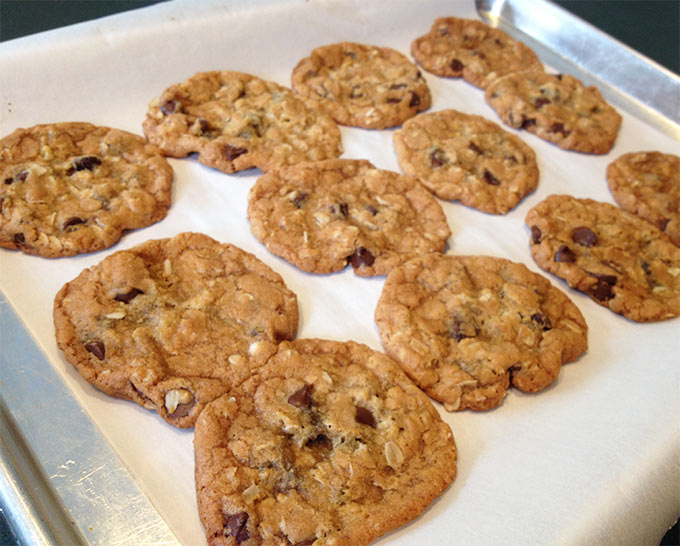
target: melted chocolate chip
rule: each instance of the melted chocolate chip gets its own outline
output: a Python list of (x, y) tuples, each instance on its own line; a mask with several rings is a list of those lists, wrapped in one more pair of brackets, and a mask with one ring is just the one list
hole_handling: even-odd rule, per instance
[(560, 133), (565, 137), (567, 137), (570, 133), (570, 131), (566, 129), (563, 123), (559, 122), (555, 122), (550, 126), (549, 131), (553, 133)]
[(461, 61), (457, 59), (453, 59), (450, 64), (450, 68), (455, 71), (458, 72), (462, 71), (464, 69), (464, 65)]
[(24, 245), (25, 243), (25, 237), (23, 233), (16, 233), (13, 238), (15, 243), (20, 245)]
[(483, 180), (487, 183), (494, 186), (499, 186), (502, 182), (496, 178), (489, 170), (485, 169), (483, 175)]
[(415, 107), (420, 105), (421, 104), (421, 100), (419, 96), (414, 92), (411, 92), (411, 98), (409, 102), (409, 107)]
[(365, 265), (369, 267), (373, 265), (375, 258), (370, 251), (365, 248), (366, 247), (361, 246), (356, 249), (354, 253), (350, 256), (348, 258), (349, 263), (355, 268), (358, 268)]
[(166, 116), (179, 111), (181, 106), (180, 102), (175, 100), (167, 100), (160, 108), (161, 112)]
[(127, 304), (128, 303), (137, 296), (145, 293), (141, 290), (133, 287), (127, 292), (123, 293), (119, 293), (114, 296), (115, 301), (123, 302)]
[(297, 193), (295, 197), (293, 198), (291, 202), (296, 208), (300, 209), (302, 206), (302, 204), (308, 196), (309, 194), (305, 192), (299, 192), (301, 193)]
[(239, 147), (232, 146), (228, 144), (223, 147), (225, 157), (226, 155), (227, 160), (231, 161), (244, 154), (248, 152), (248, 149)]
[(349, 211), (348, 204), (343, 202), (338, 205), (338, 209), (340, 213), (343, 217), (347, 217), (349, 213)]
[(312, 386), (306, 384), (291, 395), (288, 399), (288, 403), (296, 407), (303, 409), (307, 409), (311, 408), (312, 404), (311, 392)]
[(429, 155), (430, 166), (434, 168), (435, 167), (443, 166), (446, 161), (446, 156), (444, 152), (439, 148), (435, 148)]
[(520, 126), (521, 130), (522, 129), (528, 130), (527, 129), (536, 125), (536, 120), (532, 118), (524, 118)]
[(78, 217), (71, 217), (64, 222), (63, 227), (64, 230), (72, 226), (78, 225), (86, 223), (87, 222), (83, 219)]
[(235, 514), (227, 515), (225, 519), (225, 535), (234, 537), (238, 545), (250, 538), (249, 532), (246, 525), (249, 517), (248, 512), (242, 511)]
[(548, 330), (552, 329), (552, 325), (551, 321), (549, 317), (542, 313), (536, 313), (531, 316), (531, 320), (543, 327), (543, 330)]
[(468, 146), (469, 149), (479, 155), (481, 155), (483, 154), (483, 150), (477, 146), (474, 142), (471, 141)]
[(192, 402), (178, 404), (174, 412), (168, 415), (172, 418), (179, 419), (189, 415), (194, 406), (196, 402), (195, 398), (190, 401)]
[(319, 434), (313, 438), (310, 438), (304, 445), (311, 448), (319, 446), (320, 447), (331, 448), (332, 444), (331, 440), (324, 434)]
[(85, 344), (85, 349), (89, 352), (93, 354), (94, 356), (100, 360), (105, 360), (105, 346), (103, 342), (98, 340), (94, 340), (96, 341), (89, 342)]
[(613, 298), (614, 296), (612, 285), (607, 282), (599, 279), (596, 283), (589, 288), (589, 292), (592, 296), (592, 297), (601, 302), (603, 302)]
[(555, 255), (555, 262), (563, 262), (570, 263), (575, 261), (576, 257), (574, 253), (566, 245), (562, 245), (557, 251)]
[(538, 97), (534, 102), (534, 108), (539, 109), (546, 104), (548, 104), (552, 101), (544, 97)]
[(93, 171), (96, 166), (101, 165), (101, 161), (98, 157), (94, 156), (86, 156), (73, 161), (72, 165), (75, 169), (75, 171), (80, 171), (84, 170)]
[(533, 243), (533, 244), (537, 244), (541, 242), (542, 233), (540, 229), (536, 226), (535, 225), (531, 227), (531, 239)]
[(574, 242), (582, 246), (587, 247), (592, 247), (597, 244), (598, 240), (596, 235), (589, 227), (585, 226), (581, 226), (573, 229), (572, 232), (571, 237)]
[(376, 421), (371, 411), (366, 408), (362, 406), (357, 405), (356, 408), (355, 421), (361, 424), (367, 425), (373, 428), (377, 427), (376, 426)]

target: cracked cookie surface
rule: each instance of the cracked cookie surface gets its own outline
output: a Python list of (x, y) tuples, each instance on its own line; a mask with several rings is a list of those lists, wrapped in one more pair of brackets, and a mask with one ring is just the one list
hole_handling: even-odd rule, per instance
[(645, 152), (634, 152), (622, 155), (607, 166), (606, 174), (609, 188), (616, 202), (625, 210), (653, 224), (668, 235), (676, 246), (680, 246), (680, 156), (652, 151)]
[(307, 272), (328, 273), (341, 270), (350, 264), (356, 274), (362, 276), (384, 275), (392, 268), (415, 255), (443, 251), (450, 232), (442, 208), (433, 196), (413, 178), (375, 168), (369, 161), (339, 159), (305, 164), (275, 170), (259, 178), (248, 194), (248, 217), (252, 232), (273, 253)]
[(575, 360), (587, 347), (587, 326), (581, 313), (569, 298), (543, 277), (531, 271), (522, 264), (503, 259), (481, 256), (432, 255), (413, 259), (388, 274), (374, 316), (386, 352), (398, 361), (406, 372), (429, 396), (443, 403), (448, 411), (490, 409), (499, 405), (510, 385), (526, 392), (540, 391), (552, 384), (557, 377), (563, 363)]
[(403, 127), (394, 132), (393, 139), (400, 167), (408, 175), (415, 177), (439, 198), (447, 200), (458, 200), (463, 204), (487, 213), (505, 214), (515, 207), (524, 196), (536, 188), (539, 174), (534, 151), (519, 138), (505, 131), (499, 125), (480, 116), (467, 114), (453, 110), (445, 110), (436, 112), (420, 114), (404, 123)]
[(341, 135), (336, 123), (326, 114), (310, 108), (289, 89), (248, 74), (230, 71), (213, 71), (196, 74), (185, 81), (171, 86), (150, 103), (143, 129), (149, 140), (159, 146), (164, 153), (173, 157), (184, 157), (197, 151), (199, 162), (228, 174), (256, 167), (265, 172), (277, 166), (290, 165), (303, 161), (314, 161), (338, 157), (342, 152)]
[(195, 428), (196, 483), (199, 512), (210, 545), (314, 545), (355, 546), (367, 543), (417, 517), (455, 478), (457, 452), (451, 431), (428, 399), (387, 356), (358, 343), (308, 339), (280, 343), (277, 353), (249, 379), (205, 408)]
[(547, 74), (543, 72), (528, 71), (513, 73), (493, 81), (488, 87), (485, 94), (486, 101), (496, 112), (505, 124), (516, 129), (523, 129), (563, 149), (592, 154), (605, 154), (610, 151), (615, 142), (622, 119), (616, 110), (606, 102), (595, 86), (586, 87), (581, 81), (567, 74)]
[(18, 129), (0, 140), (0, 246), (50, 258), (69, 256), (108, 248), (118, 241), (124, 231), (147, 226), (165, 218), (170, 205), (173, 170), (158, 149), (140, 136), (116, 129), (78, 122), (35, 125), (26, 129)]
[(417, 113), (428, 108), (431, 103), (430, 91), (417, 66), (400, 53), (390, 48), (373, 46), (349, 42), (344, 42), (315, 48), (309, 56), (299, 61), (292, 74), (292, 88), (301, 95), (316, 102), (323, 111), (328, 112), (339, 124), (374, 129), (383, 129), (399, 125)]
[(203, 234), (183, 233), (169, 239), (153, 240), (111, 255), (62, 287), (53, 302), (57, 344), (66, 358), (86, 380), (109, 395), (131, 400), (146, 408), (155, 410), (170, 424), (180, 427), (191, 427), (203, 407), (250, 373), (251, 368), (267, 358), (278, 342), (295, 337), (298, 321), (297, 297), (285, 286), (280, 276), (253, 256), (232, 245), (220, 243)]
[(531, 231), (531, 254), (541, 268), (565, 280), (569, 286), (583, 292), (596, 302), (632, 320), (641, 322), (662, 320), (680, 315), (680, 251), (663, 232), (651, 224), (611, 204), (587, 199), (579, 199), (565, 195), (552, 195), (528, 211), (525, 222)]
[(514, 39), (499, 29), (492, 28), (478, 20), (444, 17), (435, 20), (429, 32), (413, 41), (411, 47), (412, 54), (420, 66), (429, 72), (445, 77), (463, 78), (471, 84), (484, 89), (495, 79), (509, 73), (524, 70), (542, 70), (542, 65), (536, 54), (528, 46)]

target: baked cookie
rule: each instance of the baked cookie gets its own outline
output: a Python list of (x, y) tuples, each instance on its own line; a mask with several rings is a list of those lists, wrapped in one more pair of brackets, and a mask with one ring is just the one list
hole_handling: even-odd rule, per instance
[(453, 17), (444, 17), (436, 19), (429, 32), (413, 41), (411, 47), (412, 54), (421, 67), (439, 76), (461, 78), (480, 88), (485, 89), (491, 81), (508, 73), (525, 70), (542, 70), (543, 66), (534, 51), (521, 42), (515, 40), (506, 33), (498, 29), (490, 27), (480, 21)]
[(158, 145), (166, 155), (182, 158), (194, 152), (198, 152), (198, 161), (226, 173), (231, 173), (255, 167), (267, 171), (277, 166), (290, 165), (303, 161), (312, 161), (338, 157), (342, 152), (340, 131), (334, 121), (324, 113), (309, 108), (291, 90), (248, 74), (229, 71), (214, 71), (196, 74), (184, 82), (171, 86), (150, 103), (143, 129), (150, 141)]
[(621, 156), (608, 165), (606, 173), (609, 188), (616, 202), (624, 209), (653, 224), (666, 233), (676, 246), (680, 246), (680, 156), (654, 151), (629, 153)]
[(285, 259), (304, 271), (316, 273), (328, 273), (341, 270), (350, 264), (358, 276), (383, 275), (400, 263), (418, 254), (443, 251), (451, 233), (441, 206), (432, 195), (413, 178), (375, 168), (369, 161), (337, 159), (278, 169), (260, 177), (250, 191), (248, 202), (248, 217), (253, 234), (274, 254)]
[(458, 200), (465, 205), (491, 214), (505, 214), (517, 205), (522, 198), (536, 188), (539, 174), (534, 151), (519, 138), (505, 131), (498, 125), (480, 116), (466, 114), (451, 109), (436, 112), (420, 114), (404, 123), (403, 127), (394, 132), (393, 140), (400, 167), (408, 175), (415, 177), (439, 198), (447, 200)]
[(147, 226), (165, 218), (171, 201), (172, 169), (159, 150), (140, 136), (116, 129), (78, 122), (37, 125), (26, 129), (18, 129), (0, 140), (0, 246), (50, 258), (76, 255), (110, 247), (120, 239), (123, 231)]
[(109, 395), (131, 400), (148, 409), (155, 409), (167, 422), (178, 427), (191, 427), (205, 404), (226, 392), (232, 385), (248, 376), (252, 368), (267, 358), (281, 340), (292, 339), (296, 334), (298, 319), (297, 299), (278, 275), (252, 255), (232, 245), (220, 243), (203, 234), (183, 233), (169, 239), (153, 240), (111, 255), (62, 287), (55, 298), (54, 315), (57, 343), (67, 361), (74, 365), (86, 380)]
[(552, 195), (531, 209), (525, 219), (531, 231), (531, 253), (539, 266), (565, 280), (569, 286), (583, 292), (596, 302), (632, 320), (641, 322), (662, 320), (680, 315), (680, 251), (663, 232), (651, 224), (610, 204), (587, 199), (579, 199), (566, 195)]
[(443, 403), (448, 411), (468, 409), (486, 410), (499, 406), (510, 384), (526, 392), (540, 391), (553, 383), (558, 376), (562, 364), (574, 360), (587, 349), (587, 326), (581, 313), (570, 299), (543, 277), (530, 271), (526, 266), (505, 259), (481, 256), (457, 256), (433, 254), (414, 259), (391, 271), (387, 278), (377, 305), (375, 318), (386, 352), (400, 363), (405, 372), (431, 397)]
[(399, 125), (417, 113), (428, 108), (431, 103), (430, 91), (417, 66), (400, 53), (390, 48), (344, 42), (315, 48), (309, 57), (302, 59), (292, 71), (292, 87), (300, 95), (316, 102), (321, 109), (330, 114), (339, 124), (374, 129), (383, 129)]
[(567, 74), (547, 74), (543, 72), (522, 72), (508, 75), (493, 81), (488, 87), (485, 94), (486, 101), (496, 112), (505, 124), (517, 129), (523, 129), (555, 144), (562, 149), (594, 154), (605, 154), (609, 152), (615, 141), (622, 119), (616, 110), (606, 102), (595, 86), (585, 87), (581, 81)]
[(315, 545), (361, 546), (417, 517), (455, 478), (457, 453), (451, 430), (428, 400), (389, 357), (357, 343), (307, 339), (281, 343), (276, 354), (247, 381), (207, 406), (197, 421), (194, 438), (196, 483), (199, 512), (209, 545)]

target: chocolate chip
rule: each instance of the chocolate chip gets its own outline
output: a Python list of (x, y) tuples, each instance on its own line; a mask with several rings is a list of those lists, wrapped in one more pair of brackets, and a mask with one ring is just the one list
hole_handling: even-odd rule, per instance
[(23, 233), (16, 233), (13, 238), (13, 239), (16, 244), (23, 245), (25, 244), (25, 237)]
[(461, 61), (457, 59), (453, 59), (450, 64), (450, 68), (455, 71), (458, 72), (462, 71), (464, 69), (464, 65)]
[(123, 302), (127, 304), (128, 303), (137, 296), (145, 293), (141, 290), (133, 287), (127, 292), (123, 293), (119, 293), (114, 296), (115, 301)]
[(319, 434), (313, 438), (310, 438), (305, 444), (306, 447), (312, 448), (316, 446), (331, 448), (332, 444), (331, 440), (324, 434)]
[(485, 182), (491, 185), (495, 186), (499, 186), (501, 183), (489, 170), (485, 169), (483, 174), (483, 178)]
[(533, 244), (537, 244), (541, 242), (542, 233), (540, 229), (536, 226), (535, 225), (531, 227), (531, 237)]
[(4, 179), (4, 184), (8, 185), (13, 183), (14, 182), (14, 178), (12, 177), (8, 177)]
[(78, 217), (71, 217), (64, 222), (63, 227), (62, 229), (66, 230), (68, 228), (72, 226), (78, 225), (86, 223), (87, 222), (83, 219)]
[(333, 214), (339, 214), (344, 217), (347, 217), (349, 212), (348, 204), (343, 202), (336, 205), (331, 205), (331, 210)]
[(555, 122), (550, 126), (549, 131), (553, 133), (557, 133), (557, 132), (561, 133), (564, 137), (567, 137), (570, 133), (570, 131), (566, 129), (563, 123), (559, 122)]
[(479, 155), (481, 155), (483, 154), (483, 150), (477, 146), (474, 142), (471, 141), (468, 146), (469, 149)]
[(296, 407), (303, 409), (307, 409), (311, 408), (312, 403), (311, 392), (312, 388), (311, 385), (306, 384), (291, 395), (288, 399), (288, 403)]
[(409, 103), (409, 107), (415, 107), (420, 105), (421, 104), (421, 100), (419, 96), (414, 92), (411, 92), (411, 98)]
[(563, 74), (556, 74), (555, 76), (560, 82), (563, 78)]
[(227, 160), (231, 161), (244, 154), (248, 152), (248, 149), (239, 147), (232, 146), (228, 144), (224, 146), (224, 153), (227, 159)]
[(377, 427), (376, 426), (376, 422), (374, 417), (371, 411), (366, 408), (362, 406), (357, 405), (356, 408), (355, 421), (361, 424), (367, 425), (373, 428)]
[(539, 109), (546, 104), (548, 104), (552, 101), (544, 97), (538, 97), (534, 102), (534, 108)]
[(366, 210), (372, 214), (374, 217), (378, 212), (378, 210), (373, 206), (369, 204), (369, 205), (366, 206)]
[(438, 167), (443, 165), (446, 161), (446, 156), (444, 152), (439, 148), (435, 148), (430, 154), (429, 159), (431, 167)]
[(606, 301), (614, 297), (613, 289), (611, 284), (603, 280), (599, 280), (589, 288), (589, 293), (597, 300), (601, 302)]
[(308, 196), (309, 194), (305, 192), (300, 192), (295, 195), (295, 196), (291, 201), (291, 202), (296, 208), (300, 209), (302, 206), (302, 204)]
[(617, 277), (614, 275), (608, 274), (604, 274), (588, 273), (592, 276), (596, 278), (600, 281), (604, 282), (610, 285), (610, 286), (614, 286), (615, 285), (617, 281)]
[(573, 228), (571, 236), (573, 241), (578, 244), (585, 247), (591, 247), (597, 244), (598, 240), (596, 235), (589, 227), (585, 226), (579, 226), (581, 227)]
[(166, 116), (179, 111), (181, 107), (180, 102), (175, 100), (167, 100), (160, 108), (161, 112)]
[(531, 316), (531, 320), (543, 327), (543, 330), (548, 330), (552, 329), (552, 324), (550, 319), (545, 314), (541, 313), (536, 313)]
[(402, 101), (402, 98), (395, 98), (391, 97), (386, 99), (386, 102), (389, 103), (393, 104), (398, 103)]
[(214, 127), (206, 120), (201, 118), (198, 120), (199, 128), (201, 135), (205, 135), (213, 131), (214, 131)]
[(405, 88), (408, 85), (405, 83), (399, 83), (395, 84), (392, 84), (390, 87), (391, 90), (396, 90)]
[(574, 253), (566, 245), (562, 245), (557, 251), (555, 255), (555, 262), (563, 262), (570, 263), (575, 261), (576, 257)]
[(364, 246), (358, 247), (352, 255), (347, 258), (353, 268), (358, 268), (364, 265), (369, 267), (373, 265), (375, 258), (370, 251), (365, 248)]
[(641, 267), (645, 273), (645, 274), (650, 275), (651, 273), (651, 269), (649, 263), (643, 260), (640, 264)]
[(94, 340), (96, 341), (89, 342), (85, 344), (85, 349), (96, 357), (100, 360), (105, 360), (105, 346), (103, 342), (98, 340)]
[(225, 535), (234, 537), (237, 543), (238, 544), (249, 539), (250, 537), (249, 532), (246, 525), (249, 517), (248, 512), (242, 511), (235, 514), (227, 515), (225, 519)]
[(196, 401), (195, 398), (190, 401), (192, 402), (178, 404), (174, 412), (169, 414), (169, 417), (177, 419), (182, 418), (190, 414), (191, 411), (195, 405)]
[(525, 130), (536, 125), (536, 120), (532, 118), (524, 118), (520, 126), (521, 129), (525, 129)]
[(101, 165), (101, 161), (98, 157), (94, 156), (86, 156), (73, 161), (73, 166), (76, 171), (80, 171), (84, 170), (93, 171), (96, 166)]

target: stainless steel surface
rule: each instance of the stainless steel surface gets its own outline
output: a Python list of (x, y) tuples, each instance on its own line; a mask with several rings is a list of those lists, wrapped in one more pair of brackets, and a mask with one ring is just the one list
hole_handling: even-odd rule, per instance
[(476, 0), (477, 10), (482, 20), (509, 33), (535, 50), (543, 62), (562, 72), (570, 73), (590, 85), (596, 85), (609, 101), (669, 135), (680, 140), (680, 77), (558, 6), (546, 0)]
[(14, 530), (27, 545), (88, 543), (101, 545), (178, 544), (174, 536), (100, 433), (65, 386), (19, 320), (0, 291), (0, 429), (2, 436), (0, 443), (0, 499)]

